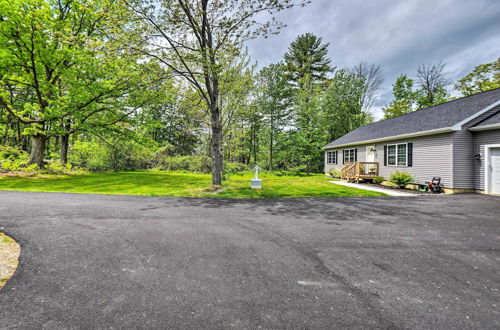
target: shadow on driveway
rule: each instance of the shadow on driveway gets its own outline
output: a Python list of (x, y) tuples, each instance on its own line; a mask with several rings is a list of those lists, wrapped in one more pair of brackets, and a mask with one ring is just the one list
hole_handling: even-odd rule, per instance
[(0, 192), (0, 224), (22, 244), (21, 265), (13, 279), (0, 291), (0, 325), (7, 328), (252, 328), (498, 328), (500, 324), (500, 252), (500, 198), (478, 195), (399, 197), (265, 199), (204, 199), (9, 192)]

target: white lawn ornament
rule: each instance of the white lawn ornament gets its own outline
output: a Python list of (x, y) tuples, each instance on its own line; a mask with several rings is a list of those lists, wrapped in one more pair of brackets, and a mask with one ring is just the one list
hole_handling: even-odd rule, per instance
[(257, 165), (252, 169), (255, 171), (254, 177), (255, 178), (251, 179), (251, 188), (254, 189), (261, 189), (262, 187), (261, 179), (258, 178), (258, 171), (262, 169)]

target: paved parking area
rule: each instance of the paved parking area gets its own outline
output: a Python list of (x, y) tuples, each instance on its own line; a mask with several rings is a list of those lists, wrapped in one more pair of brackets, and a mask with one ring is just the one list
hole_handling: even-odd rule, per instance
[(464, 328), (500, 328), (500, 197), (476, 195), (349, 198), (237, 200), (85, 195), (15, 192), (0, 192), (0, 226), (22, 244), (21, 265), (13, 279), (0, 291), (0, 328), (36, 329), (85, 328), (211, 328), (215, 329), (342, 328)]

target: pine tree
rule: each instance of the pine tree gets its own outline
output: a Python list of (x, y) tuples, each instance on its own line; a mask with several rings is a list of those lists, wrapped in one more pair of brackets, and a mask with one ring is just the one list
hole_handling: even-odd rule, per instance
[(292, 42), (284, 56), (287, 78), (295, 87), (303, 88), (303, 82), (307, 80), (309, 83), (313, 84), (326, 81), (327, 74), (333, 70), (331, 63), (331, 59), (327, 57), (329, 43), (322, 44), (322, 38), (309, 33), (300, 35)]

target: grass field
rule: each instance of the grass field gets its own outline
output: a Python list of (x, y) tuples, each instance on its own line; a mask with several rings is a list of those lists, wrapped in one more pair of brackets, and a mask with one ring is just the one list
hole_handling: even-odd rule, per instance
[(211, 188), (211, 178), (209, 174), (156, 171), (140, 171), (138, 172), (125, 172), (93, 173), (78, 175), (38, 175), (33, 177), (11, 176), (0, 176), (0, 190), (81, 193), (114, 194), (131, 195), (160, 196), (209, 197), (246, 198), (289, 197), (327, 197), (350, 196), (382, 196), (385, 194), (331, 184), (327, 181), (333, 180), (320, 174), (307, 176), (280, 176), (262, 173), (263, 190), (253, 190), (249, 188), (252, 173), (232, 174), (223, 184), (222, 189), (215, 191)]

